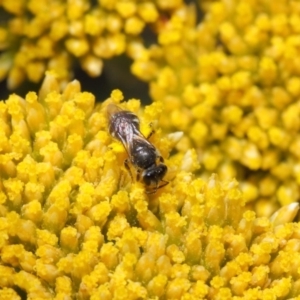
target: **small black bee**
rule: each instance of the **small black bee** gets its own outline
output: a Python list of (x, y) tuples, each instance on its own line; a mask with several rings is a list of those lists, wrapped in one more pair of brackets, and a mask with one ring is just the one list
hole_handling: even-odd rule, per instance
[[(162, 157), (154, 146), (154, 145), (150, 143), (140, 131), (140, 122), (137, 116), (133, 113), (129, 111), (124, 110), (112, 103), (107, 106), (109, 126), (109, 131), (112, 136), (118, 140), (121, 141), (128, 154), (128, 158), (124, 162), (125, 167), (128, 171), (132, 179), (133, 179), (129, 164), (130, 162), (137, 170), (137, 181), (141, 180), (146, 186), (146, 193), (155, 193), (158, 189), (163, 187), (169, 183), (163, 179), (167, 171), (167, 168)], [(163, 184), (159, 185), (161, 181)], [(148, 138), (153, 134), (151, 133)]]

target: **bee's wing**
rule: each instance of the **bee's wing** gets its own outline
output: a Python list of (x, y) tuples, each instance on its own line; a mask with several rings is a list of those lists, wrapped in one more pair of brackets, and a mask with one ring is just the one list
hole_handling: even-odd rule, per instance
[(124, 134), (120, 135), (118, 135), (119, 139), (123, 145), (128, 154), (129, 157), (131, 157), (133, 148), (133, 141), (135, 137), (135, 129), (131, 124), (127, 123), (126, 124), (125, 128), (123, 128)]
[(108, 117), (109, 117), (109, 119), (116, 113), (123, 111), (120, 107), (113, 103), (109, 103), (106, 108)]
[(133, 152), (136, 151), (136, 147), (147, 144), (149, 148), (153, 148), (155, 147), (132, 125), (129, 125), (128, 123), (128, 127), (126, 131), (126, 135), (125, 136), (120, 138), (121, 141), (129, 156), (130, 157), (131, 157)]
[(114, 123), (114, 116), (118, 113), (123, 112), (125, 115), (118, 114), (118, 118), (122, 119), (122, 126), (121, 130), (118, 130), (118, 127), (115, 128), (113, 136), (121, 141), (128, 154), (130, 158), (134, 149), (134, 145), (137, 140), (148, 144), (152, 146), (142, 134), (139, 129), (139, 120), (137, 116), (133, 113), (129, 111), (124, 110), (115, 104), (111, 103), (107, 105), (107, 113), (110, 123)]

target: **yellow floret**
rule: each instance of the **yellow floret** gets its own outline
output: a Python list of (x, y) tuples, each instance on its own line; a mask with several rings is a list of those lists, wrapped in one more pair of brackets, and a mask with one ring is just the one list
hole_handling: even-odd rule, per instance
[(64, 293), (66, 295), (71, 296), (72, 292), (72, 286), (71, 279), (66, 276), (56, 277), (55, 289), (57, 294), (62, 293)]
[(159, 43), (162, 45), (169, 45), (180, 41), (180, 39), (182, 36), (182, 34), (179, 29), (179, 28), (174, 27), (176, 28), (170, 28), (168, 32), (164, 32), (159, 35)]
[(89, 34), (93, 36), (97, 36), (103, 31), (105, 24), (105, 22), (95, 14), (96, 15), (91, 14), (87, 14), (85, 15), (84, 24), (84, 28), (86, 33)]
[(69, 18), (70, 19), (72, 20), (80, 18), (88, 8), (89, 6), (88, 2), (87, 2), (83, 0), (79, 0), (74, 3), (68, 3), (67, 8), (67, 14)]
[(116, 89), (112, 91), (111, 95), (110, 95), (113, 100), (117, 102), (121, 102), (124, 99), (123, 94), (120, 90)]
[(179, 250), (179, 248), (174, 244), (168, 247), (166, 252), (169, 257), (170, 258), (172, 262), (177, 263), (181, 263), (185, 261), (185, 257), (183, 252)]
[(3, 185), (6, 191), (6, 195), (7, 195), (9, 201), (11, 201), (11, 204), (16, 206), (20, 205), (22, 200), (22, 196), (24, 185), (24, 184), (21, 180), (10, 178), (12, 179), (5, 180), (3, 181)]
[(282, 207), (278, 210), (271, 216), (271, 220), (274, 225), (279, 225), (284, 224), (293, 220), (299, 209), (299, 207), (298, 203), (291, 203)]
[(156, 21), (159, 15), (159, 14), (155, 6), (152, 2), (146, 2), (148, 1), (138, 4), (138, 13), (143, 20), (147, 22), (152, 22)]
[(123, 18), (127, 18), (131, 16), (135, 13), (137, 9), (136, 4), (132, 1), (120, 1), (116, 2), (116, 7), (115, 7), (118, 12)]
[(4, 287), (4, 288), (0, 290), (0, 298), (4, 300), (19, 300), (20, 298), (16, 291), (15, 290), (10, 288)]
[(119, 191), (118, 194), (112, 196), (111, 203), (114, 208), (115, 209), (120, 213), (124, 213), (129, 210), (129, 199), (128, 194), (124, 191)]
[(270, 128), (268, 133), (269, 135), (270, 142), (274, 145), (280, 148), (284, 148), (283, 149), (287, 147), (290, 141), (290, 139), (287, 133), (282, 129), (274, 126)]
[(77, 249), (79, 241), (78, 238), (79, 238), (79, 234), (76, 229), (76, 228), (70, 226), (63, 228), (63, 229), (60, 234), (60, 243), (61, 247), (69, 250), (74, 251)]
[(101, 260), (105, 265), (108, 269), (112, 269), (116, 267), (119, 262), (118, 256), (117, 256), (119, 251), (118, 250), (113, 244), (114, 243), (107, 243), (101, 248), (100, 252), (100, 256)]
[(226, 106), (222, 111), (222, 117), (223, 117), (225, 122), (231, 124), (236, 124), (241, 121), (243, 111), (242, 113), (242, 111), (239, 107), (235, 106)]
[(32, 63), (28, 63), (26, 71), (27, 76), (29, 80), (36, 83), (40, 81), (42, 78), (45, 72), (46, 68), (45, 64), (41, 62), (30, 62)]
[(53, 246), (57, 245), (58, 241), (58, 239), (56, 235), (46, 230), (37, 229), (37, 233), (36, 231), (37, 237), (37, 244), (40, 245), (46, 244), (53, 245)]
[(136, 264), (136, 268), (135, 270), (138, 277), (140, 281), (148, 281), (154, 276), (155, 272), (155, 262), (154, 257), (150, 254), (146, 253), (141, 255)]
[(144, 288), (140, 282), (136, 282), (130, 281), (129, 282), (126, 288), (128, 289), (129, 295), (129, 299), (145, 299), (147, 296), (147, 291), (145, 287)]
[(50, 142), (48, 144), (40, 149), (40, 153), (43, 158), (44, 158), (44, 162), (48, 162), (52, 165), (58, 167), (59, 167), (62, 165), (63, 159), (63, 155), (60, 150), (57, 144), (58, 143)]
[(125, 28), (124, 28), (126, 33), (134, 35), (137, 35), (141, 33), (145, 25), (144, 23), (140, 18), (136, 17), (130, 17), (132, 18), (128, 18), (125, 22)]
[(11, 13), (18, 15), (19, 15), (24, 12), (23, 11), (25, 7), (24, 1), (20, 0), (19, 0), (12, 4), (9, 0), (4, 0), (2, 4), (5, 9)]
[(182, 4), (182, 1), (180, 0), (173, 0), (169, 1), (163, 0), (159, 0), (158, 3), (159, 7), (165, 9), (174, 9), (178, 7)]
[(104, 201), (102, 202), (91, 207), (91, 208), (88, 212), (88, 216), (95, 222), (101, 226), (104, 225), (111, 210), (111, 206), (110, 205), (107, 201)]
[(188, 279), (180, 278), (176, 278), (174, 279), (169, 281), (169, 282), (166, 289), (166, 293), (167, 297), (172, 298), (180, 298), (188, 291), (191, 286), (191, 284), (189, 280)]
[(66, 40), (66, 47), (74, 56), (79, 57), (83, 56), (84, 55), (88, 52), (89, 48), (89, 46), (88, 42), (84, 39), (77, 39), (74, 38)]
[[(26, 202), (35, 201), (33, 200), (42, 201), (43, 194), (46, 188), (41, 184), (32, 182), (28, 182), (25, 186), (24, 191), (24, 199)], [(35, 177), (31, 179), (33, 179), (33, 181), (35, 181)]]
[(87, 182), (82, 182), (79, 189), (79, 192), (76, 199), (77, 203), (76, 203), (80, 209), (84, 211), (90, 208), (91, 208), (95, 201), (94, 194), (95, 196), (95, 189), (93, 185), (91, 183)]
[(94, 77), (101, 75), (103, 67), (103, 61), (102, 59), (92, 55), (87, 55), (80, 60), (81, 65), (84, 71), (86, 71), (89, 76)]
[(126, 219), (123, 215), (116, 215), (113, 220), (110, 222), (107, 235), (109, 240), (112, 240), (117, 238), (121, 236), (125, 229), (129, 228), (129, 224)]
[(52, 40), (56, 41), (60, 40), (64, 37), (65, 37), (68, 32), (68, 25), (66, 20), (62, 18), (63, 19), (58, 19), (54, 21), (51, 24), (49, 36)]
[(164, 275), (160, 274), (156, 276), (148, 283), (148, 284), (147, 288), (150, 293), (158, 297), (162, 296), (165, 292), (165, 288), (167, 284), (168, 280), (168, 278)]

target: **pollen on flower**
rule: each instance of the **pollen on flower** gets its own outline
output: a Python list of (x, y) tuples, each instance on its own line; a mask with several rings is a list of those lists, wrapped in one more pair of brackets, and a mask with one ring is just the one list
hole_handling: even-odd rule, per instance
[(107, 219), (108, 216), (111, 210), (111, 206), (110, 205), (107, 201), (104, 201), (100, 203), (93, 206), (89, 209), (87, 214), (95, 223), (101, 225), (99, 226), (103, 226), (106, 223)]
[(124, 216), (120, 215), (116, 215), (112, 221), (110, 222), (107, 235), (108, 239), (111, 240), (115, 239), (121, 236), (122, 236), (122, 234), (128, 227), (129, 229), (129, 224)]
[(185, 260), (185, 256), (183, 252), (178, 249), (178, 247), (174, 244), (172, 245), (171, 245), (166, 249), (166, 253), (172, 262), (177, 263), (183, 263)]
[(32, 62), (28, 64), (26, 71), (27, 76), (30, 81), (35, 82), (39, 82), (42, 78), (46, 69), (46, 67), (44, 63), (38, 62)]
[(159, 15), (158, 11), (155, 6), (152, 2), (144, 2), (139, 4), (138, 5), (138, 13), (144, 21), (148, 22), (152, 22), (156, 21)]
[(48, 162), (52, 165), (54, 166), (61, 167), (63, 160), (63, 155), (59, 149), (57, 143), (51, 142), (49, 142), (48, 145), (41, 148), (40, 153), (43, 158), (44, 158), (44, 162)]
[(19, 299), (19, 296), (17, 292), (10, 288), (4, 287), (5, 288), (1, 289), (0, 294), (1, 299), (10, 299), (15, 300)]
[(61, 276), (56, 278), (55, 289), (56, 292), (59, 296), (61, 292), (63, 295), (71, 297), (72, 291), (72, 283), (70, 278), (66, 276)]
[(100, 76), (102, 72), (103, 68), (103, 61), (102, 59), (92, 55), (88, 55), (82, 58), (81, 58), (80, 62), (83, 70), (86, 71), (89, 76), (94, 77)]
[(176, 278), (172, 280), (168, 283), (166, 294), (168, 298), (180, 298), (186, 294), (191, 286), (191, 284), (187, 279), (183, 278)]
[(115, 247), (113, 243), (105, 243), (101, 249), (100, 252), (100, 256), (101, 260), (105, 265), (108, 269), (113, 269), (118, 265), (119, 261), (118, 256), (117, 256), (119, 252), (118, 248)]
[(86, 33), (93, 36), (97, 36), (97, 35), (101, 34), (105, 26), (105, 22), (99, 18), (95, 15), (91, 14), (87, 14), (85, 15), (84, 24), (84, 28)]
[(167, 276), (160, 274), (159, 274), (150, 281), (147, 287), (150, 293), (158, 297), (163, 296), (161, 295), (165, 294), (165, 288), (167, 284), (168, 280)]
[(67, 249), (71, 251), (76, 251), (79, 243), (78, 237), (79, 239), (79, 235), (76, 229), (77, 228), (72, 227), (68, 226), (70, 227), (66, 227), (61, 231), (60, 238), (60, 244), (62, 248)]
[[(10, 14), (9, 21), (3, 28), (0, 35), (0, 41), (5, 53), (0, 63), (1, 77), (8, 77), (8, 84), (10, 88), (14, 88), (27, 78), (32, 81), (39, 81), (45, 69), (51, 69), (56, 71), (62, 87), (70, 77), (70, 69), (74, 57), (80, 57), (80, 64), (90, 75), (94, 76), (102, 72), (102, 60), (123, 53), (126, 49), (126, 44), (135, 41), (139, 41), (139, 37), (132, 39), (132, 35), (137, 35), (147, 23), (158, 22), (161, 9), (169, 11), (169, 10), (181, 5), (181, 1), (173, 5), (160, 8), (158, 4), (147, 2), (139, 4), (134, 1), (115, 1), (111, 3), (107, 1), (102, 1), (94, 5), (84, 1), (78, 1), (73, 5), (61, 3), (51, 3), (51, 5), (31, 3), (27, 6), (20, 2), (13, 7), (4, 0), (3, 9)], [(18, 41), (18, 45), (13, 54), (10, 50), (13, 45), (13, 41)], [(44, 12), (48, 9), (52, 12), (51, 16)], [(49, 35), (43, 35), (46, 31)]]
[(131, 16), (135, 13), (137, 8), (135, 3), (132, 1), (119, 1), (117, 2), (116, 3), (116, 9), (121, 16), (125, 18), (127, 18)]
[(124, 99), (123, 94), (121, 91), (116, 89), (117, 90), (113, 90), (111, 94), (111, 97), (114, 101), (119, 102), (123, 100)]
[(145, 24), (142, 20), (137, 17), (130, 17), (132, 18), (128, 18), (125, 23), (125, 28), (124, 28), (126, 33), (134, 35), (137, 35), (141, 33), (145, 25)]
[(112, 197), (111, 202), (113, 209), (120, 213), (124, 213), (128, 211), (129, 211), (130, 205), (129, 200), (128, 193), (124, 191), (120, 191)]
[(22, 210), (22, 214), (24, 218), (32, 221), (37, 224), (41, 221), (43, 214), (41, 207), (41, 203), (37, 200), (33, 200), (27, 204), (23, 205)]
[(39, 229), (38, 228), (36, 233), (37, 235), (37, 244), (40, 245), (47, 244), (55, 246), (57, 245), (58, 239), (56, 235), (46, 230)]
[(95, 190), (94, 186), (90, 183), (86, 182), (82, 182), (80, 186), (74, 210), (77, 208), (80, 212), (84, 211), (92, 207), (93, 204), (95, 204)]
[(298, 203), (291, 203), (287, 205), (282, 207), (279, 209), (272, 215), (270, 219), (273, 224), (275, 225), (279, 225), (287, 223), (292, 221), (295, 217), (298, 212), (299, 208), (299, 207)]
[[(4, 63), (0, 60), (0, 69), (9, 72), (8, 82), (12, 87), (26, 78), (37, 81), (45, 68), (58, 69), (57, 75), (49, 71), (39, 93), (30, 92), (24, 98), (14, 95), (0, 105), (0, 164), (0, 201), (1, 293), (14, 296), (14, 291), (24, 290), (28, 298), (136, 299), (140, 298), (225, 299), (247, 297), (255, 299), (273, 297), (297, 297), (299, 289), (297, 279), (299, 267), (299, 227), (294, 220), (299, 210), (297, 183), (299, 179), (297, 143), (299, 125), (297, 104), (299, 63), (296, 53), (299, 42), (295, 35), (298, 21), (294, 12), (299, 10), (294, 2), (284, 10), (281, 5), (269, 6), (267, 15), (263, 10), (267, 4), (249, 6), (246, 2), (228, 7), (223, 0), (203, 4), (204, 18), (197, 24), (196, 7), (177, 1), (139, 2), (129, 1), (104, 1), (92, 7), (89, 2), (79, 1), (74, 5), (57, 3), (13, 7), (5, 0), (3, 9), (19, 16), (8, 23), (7, 35), (20, 41), (20, 50)], [(144, 109), (136, 98), (119, 105), (140, 117), (142, 133), (148, 134), (149, 122), (154, 122), (157, 132), (151, 139), (166, 160), (169, 185), (148, 195), (142, 182), (131, 181), (129, 175), (122, 176), (126, 151), (121, 143), (112, 143), (107, 128), (106, 104), (110, 102), (119, 104), (124, 98), (121, 91), (115, 89), (106, 103), (95, 106), (95, 96), (82, 92), (79, 81), (61, 84), (69, 75), (70, 58), (80, 57), (80, 65), (91, 74), (100, 74), (103, 60), (126, 51), (128, 43), (134, 63), (133, 71), (150, 82), (150, 94), (155, 103)], [(159, 43), (148, 48), (135, 38), (149, 21), (153, 23)], [(44, 15), (45, 7), (52, 12), (51, 16)], [(43, 32), (49, 32), (49, 36), (40, 37)], [(182, 143), (175, 146), (182, 134)], [(231, 176), (237, 176), (240, 186)], [(212, 170), (220, 176), (210, 175)]]

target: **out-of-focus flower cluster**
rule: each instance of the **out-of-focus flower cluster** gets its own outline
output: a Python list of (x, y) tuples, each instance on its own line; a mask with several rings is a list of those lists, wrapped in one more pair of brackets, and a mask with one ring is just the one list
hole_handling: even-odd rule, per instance
[(158, 37), (158, 45), (154, 45), (149, 48), (140, 47), (140, 53), (132, 52), (131, 55), (135, 61), (131, 70), (142, 79), (150, 82), (152, 99), (162, 101), (166, 112), (170, 116), (160, 123), (167, 131), (178, 130), (185, 131), (185, 137), (177, 148), (183, 152), (192, 147), (196, 147), (204, 174), (218, 173), (221, 178), (238, 178), (248, 202), (255, 200), (256, 212), (261, 216), (268, 216), (280, 206), (299, 200), (300, 168), (300, 47), (300, 1), (257, 1), (221, 0), (219, 1), (206, 1), (204, 17), (197, 25), (195, 21), (196, 15), (194, 6), (179, 8), (161, 28)]
[[(208, 180), (196, 177), (195, 172), (199, 167), (196, 153), (192, 150), (169, 157), (169, 153), (180, 135), (176, 133), (162, 136), (158, 126), (153, 142), (161, 152), (169, 168), (167, 178), (170, 184), (152, 195), (146, 194), (142, 183), (128, 181), (122, 171), (126, 156), (125, 149), (108, 135), (105, 107), (109, 102), (119, 103), (123, 99), (121, 91), (113, 91), (110, 98), (98, 107), (94, 107), (94, 95), (81, 91), (79, 82), (73, 81), (61, 92), (53, 73), (48, 73), (39, 93), (29, 92), (24, 99), (12, 94), (0, 107), (0, 299), (20, 299), (18, 293), (21, 289), (28, 299), (265, 299), (284, 299), (296, 297), (300, 292), (300, 223), (291, 223), (298, 211), (299, 206), (296, 202), (283, 207), (270, 218), (257, 217), (253, 211), (245, 209), (245, 198), (236, 180), (221, 181), (213, 174)], [(141, 120), (143, 133), (149, 130), (149, 120), (161, 122), (160, 115), (162, 107), (159, 101), (139, 112), (139, 100), (132, 99), (119, 106), (137, 113)]]
[(77, 61), (90, 76), (97, 76), (102, 73), (103, 59), (109, 59), (124, 52), (128, 44), (140, 39), (140, 35), (146, 25), (159, 22), (160, 12), (167, 11), (181, 5), (182, 0), (174, 0), (170, 1), (160, 0), (155, 2), (151, 1), (121, 0), (122, 1), (100, 0), (94, 4), (93, 1), (83, 0), (58, 1), (36, 0), (27, 1), (21, 0), (1, 0), (0, 5), (0, 49), (2, 53), (0, 57), (0, 80), (7, 78), (9, 88), (14, 89), (25, 79), (38, 83), (43, 77), (45, 70), (55, 70), (62, 82), (66, 82), (72, 75), (73, 64)]

